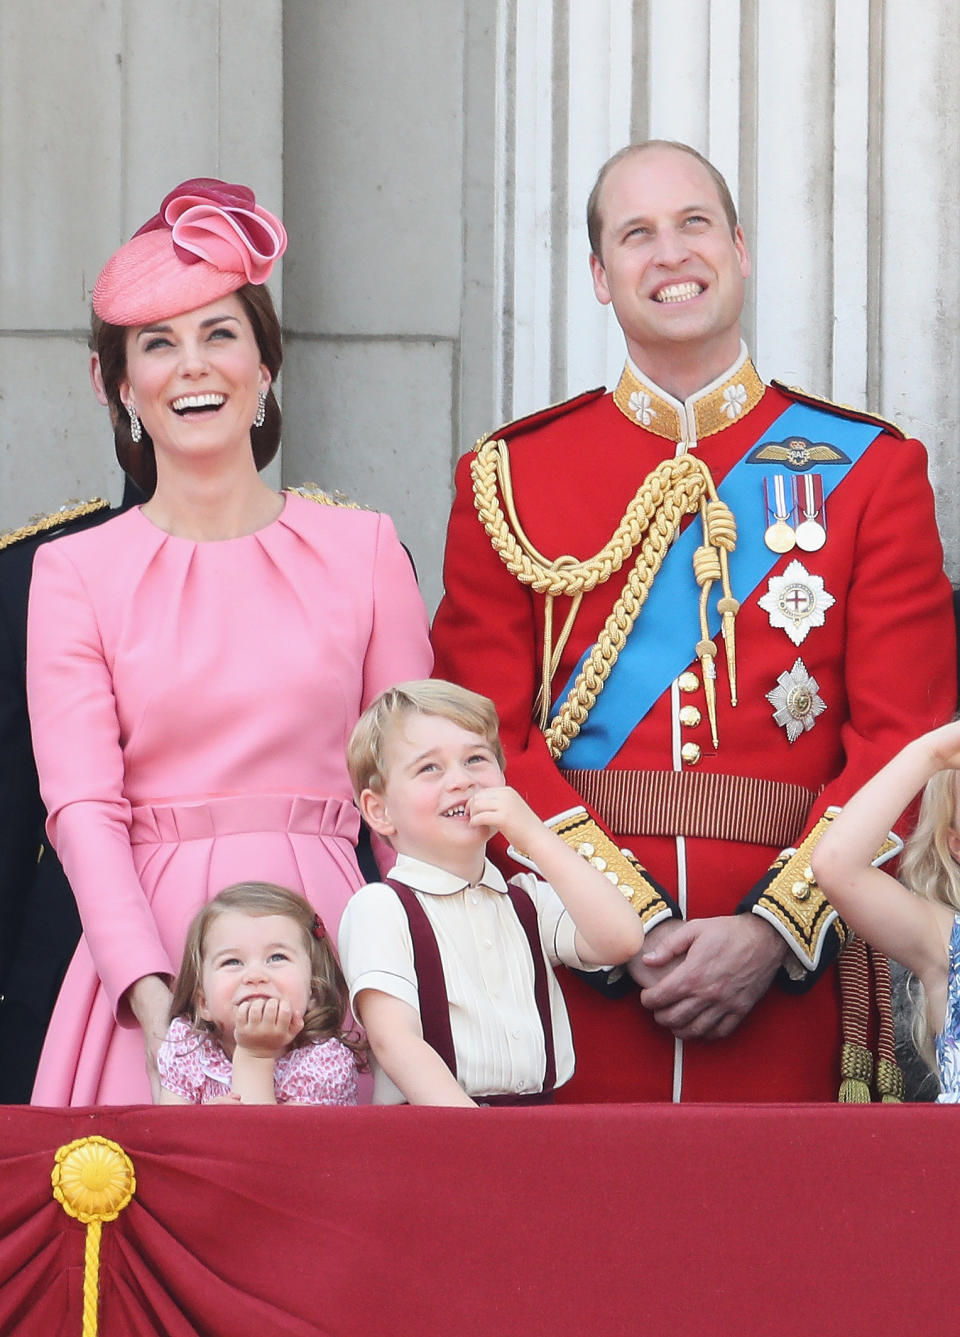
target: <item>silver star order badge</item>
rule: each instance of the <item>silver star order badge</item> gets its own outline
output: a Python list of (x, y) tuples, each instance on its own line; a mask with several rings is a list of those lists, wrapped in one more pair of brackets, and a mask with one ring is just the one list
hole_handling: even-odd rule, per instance
[(773, 718), (777, 725), (785, 727), (789, 744), (793, 743), (803, 732), (812, 729), (816, 718), (826, 710), (826, 704), (819, 695), (819, 684), (808, 672), (802, 659), (798, 657), (790, 671), (779, 674), (777, 687), (764, 695), (774, 708)]
[(767, 593), (758, 600), (758, 605), (768, 613), (771, 626), (785, 631), (795, 645), (799, 646), (812, 628), (824, 625), (826, 611), (835, 604), (835, 599), (825, 589), (822, 577), (808, 573), (802, 563), (796, 559), (791, 561), (782, 574), (769, 579)]

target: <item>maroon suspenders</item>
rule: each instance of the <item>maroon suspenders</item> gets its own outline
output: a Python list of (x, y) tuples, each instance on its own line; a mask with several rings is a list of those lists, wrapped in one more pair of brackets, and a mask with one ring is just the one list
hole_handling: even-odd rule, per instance
[(556, 1081), (556, 1066), (552, 1020), (550, 1011), (547, 969), (539, 933), (539, 926), (535, 906), (529, 896), (508, 883), (507, 892), (526, 936), (533, 962), (535, 1000), (543, 1031), (546, 1057), (544, 1078), (542, 1089), (544, 1093), (553, 1091)]
[[(444, 973), (436, 937), (424, 910), (412, 889), (392, 878), (386, 878), (385, 882), (397, 895), (406, 913), (410, 928), (418, 986), (421, 1021), (424, 1038), (437, 1052), (454, 1074), (458, 1076)], [(543, 1030), (546, 1060), (542, 1092), (544, 1098), (552, 1093), (556, 1080), (556, 1063), (547, 971), (540, 939), (536, 909), (530, 897), (509, 883), (506, 889), (527, 941), (533, 963), (535, 1002)], [(482, 1097), (492, 1103), (497, 1097)]]
[(406, 913), (412, 938), (415, 972), (417, 977), (421, 1023), (424, 1039), (440, 1056), (454, 1075), (458, 1075), (442, 964), (436, 938), (425, 912), (410, 887), (391, 878), (386, 878), (386, 883), (397, 895)]

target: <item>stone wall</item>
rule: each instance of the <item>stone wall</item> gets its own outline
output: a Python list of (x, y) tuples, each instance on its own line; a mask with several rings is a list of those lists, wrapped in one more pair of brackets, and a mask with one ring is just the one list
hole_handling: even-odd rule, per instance
[(344, 0), (32, 0), (0, 0), (0, 530), (79, 495), (119, 491), (105, 417), (88, 390), (84, 347), (90, 288), (101, 263), (183, 176), (209, 174), (247, 182), (287, 220), (292, 245), (273, 285), (287, 328), (282, 459), (273, 481), (317, 481), (391, 512), (415, 556), (428, 603), (435, 604), (454, 459), (499, 421), (615, 377), (623, 344), (589, 286), (582, 207), (599, 162), (629, 139), (653, 135), (688, 140), (716, 160), (737, 194), (755, 265), (746, 331), (761, 371), (894, 417), (929, 444), (951, 574), (960, 574), (960, 516), (954, 483), (960, 412), (960, 325), (955, 314), (960, 258), (953, 234), (959, 191), (960, 95), (953, 73), (960, 53), (960, 12), (947, 0), (850, 0), (822, 7), (799, 0)]

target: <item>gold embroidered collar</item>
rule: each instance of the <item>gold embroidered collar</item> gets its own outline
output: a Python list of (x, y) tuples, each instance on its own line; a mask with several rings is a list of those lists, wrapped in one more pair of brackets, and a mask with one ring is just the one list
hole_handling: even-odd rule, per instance
[(698, 440), (726, 429), (759, 403), (765, 388), (744, 347), (740, 358), (728, 372), (683, 402), (677, 400), (650, 382), (642, 379), (638, 369), (628, 360), (613, 395), (616, 406), (627, 418), (657, 435), (675, 442), (691, 439)]

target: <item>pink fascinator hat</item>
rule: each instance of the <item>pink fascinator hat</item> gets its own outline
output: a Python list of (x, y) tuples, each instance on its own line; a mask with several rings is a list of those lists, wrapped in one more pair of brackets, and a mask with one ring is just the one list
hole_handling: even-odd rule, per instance
[(173, 317), (214, 302), (248, 284), (264, 284), (288, 244), (285, 230), (279, 218), (256, 204), (254, 193), (247, 187), (208, 178), (194, 178), (181, 183), (165, 197), (158, 213), (141, 227), (109, 260), (98, 277), (93, 294), (93, 309), (102, 320), (116, 326), (138, 326)]

